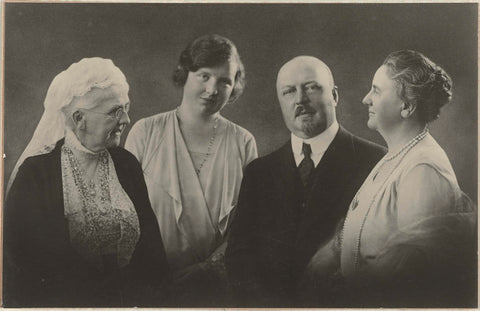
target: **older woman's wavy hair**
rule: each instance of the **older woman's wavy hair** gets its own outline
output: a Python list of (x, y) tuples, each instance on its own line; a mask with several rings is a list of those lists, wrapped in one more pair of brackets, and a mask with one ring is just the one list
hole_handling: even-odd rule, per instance
[(173, 71), (173, 81), (176, 86), (182, 87), (185, 85), (189, 72), (195, 72), (201, 68), (218, 66), (230, 61), (234, 61), (237, 65), (237, 69), (234, 86), (228, 102), (231, 103), (238, 99), (243, 92), (245, 84), (245, 71), (244, 66), (241, 60), (236, 47), (233, 42), (226, 38), (215, 34), (200, 37), (192, 41), (182, 52), (180, 56), (177, 68)]
[(392, 79), (396, 82), (398, 90), (398, 96), (407, 103), (415, 106), (420, 120), (426, 123), (430, 122), (438, 118), (441, 107), (451, 102), (452, 94), (452, 81), (450, 77), (443, 69), (421, 53), (410, 50), (399, 50), (388, 55), (383, 64), (387, 66)]

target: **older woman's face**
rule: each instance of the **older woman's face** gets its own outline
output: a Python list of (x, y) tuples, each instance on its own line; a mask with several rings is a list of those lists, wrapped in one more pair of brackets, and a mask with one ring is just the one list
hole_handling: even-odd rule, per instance
[(378, 130), (380, 132), (390, 131), (391, 130), (402, 121), (401, 112), (404, 103), (397, 93), (397, 87), (395, 81), (391, 79), (386, 66), (382, 65), (376, 72), (373, 79), (371, 89), (364, 98), (362, 102), (369, 107), (369, 119), (367, 124), (370, 129)]
[(124, 88), (117, 86), (112, 86), (105, 89), (94, 89), (85, 95), (83, 99), (94, 103), (93, 108), (87, 109), (79, 109), (83, 113), (84, 127), (80, 132), (79, 139), (85, 147), (93, 151), (99, 151), (111, 147), (120, 145), (120, 138), (125, 128), (130, 122), (128, 112), (130, 104), (127, 92)]
[(235, 82), (235, 77), (238, 66), (235, 62), (227, 62), (218, 66), (201, 68), (194, 72), (189, 72), (183, 91), (183, 97), (182, 104), (185, 104), (190, 109), (201, 114), (211, 115), (221, 110), (228, 101), (232, 93)]

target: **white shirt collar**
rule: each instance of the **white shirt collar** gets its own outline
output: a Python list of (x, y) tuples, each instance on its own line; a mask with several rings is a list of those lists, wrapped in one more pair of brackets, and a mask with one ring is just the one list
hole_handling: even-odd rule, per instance
[(314, 161), (316, 166), (327, 149), (335, 137), (339, 129), (339, 125), (337, 121), (334, 121), (329, 128), (324, 131), (318, 135), (312, 138), (304, 139), (298, 137), (292, 133), (291, 136), (291, 140), (292, 148), (297, 164), (297, 166), (303, 157), (302, 146), (304, 142), (311, 145), (312, 152), (312, 158)]

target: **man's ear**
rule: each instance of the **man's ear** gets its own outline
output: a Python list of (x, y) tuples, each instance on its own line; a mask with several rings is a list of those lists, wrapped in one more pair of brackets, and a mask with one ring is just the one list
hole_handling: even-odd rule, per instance
[(72, 120), (74, 124), (77, 129), (81, 130), (85, 129), (85, 121), (84, 114), (80, 111), (76, 110), (72, 115)]
[(335, 85), (332, 90), (332, 94), (336, 104), (335, 103), (335, 107), (338, 103), (339, 99), (338, 87)]

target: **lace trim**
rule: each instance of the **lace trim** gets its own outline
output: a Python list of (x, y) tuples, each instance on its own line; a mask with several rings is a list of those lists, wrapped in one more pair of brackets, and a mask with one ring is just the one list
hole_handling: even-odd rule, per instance
[(63, 187), (65, 210), (65, 215), (69, 222), (70, 239), (73, 246), (82, 257), (102, 271), (106, 271), (123, 267), (128, 264), (134, 251), (140, 235), (138, 218), (132, 202), (119, 183), (112, 160), (106, 150), (99, 154), (97, 170), (91, 181), (85, 182), (84, 174), (75, 155), (68, 145), (63, 145), (61, 154)]

